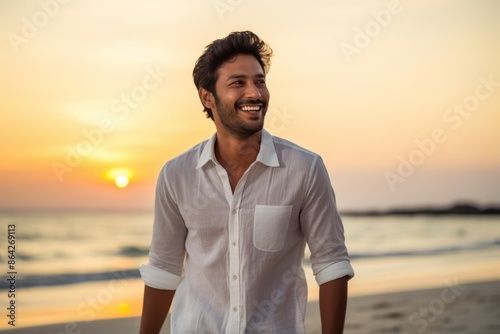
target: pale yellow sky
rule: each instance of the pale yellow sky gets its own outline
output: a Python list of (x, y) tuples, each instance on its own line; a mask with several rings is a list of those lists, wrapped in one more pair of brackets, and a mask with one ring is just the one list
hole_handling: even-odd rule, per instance
[[(341, 209), (380, 208), (399, 205), (448, 204), (458, 200), (470, 200), (485, 204), (500, 200), (500, 131), (500, 61), (499, 1), (434, 0), (408, 1), (316, 1), (307, 3), (296, 1), (255, 1), (201, 0), (186, 2), (146, 1), (98, 1), (64, 0), (19, 1), (9, 0), (0, 2), (0, 60), (1, 64), (0, 97), (0, 209), (16, 208), (151, 209), (157, 172), (166, 161), (210, 136), (215, 131), (212, 122), (204, 118), (191, 75), (193, 65), (206, 44), (235, 30), (252, 30), (272, 46), (275, 53), (268, 79), (272, 99), (265, 127), (273, 134), (290, 140), (322, 155), (330, 172)], [(112, 169), (127, 169), (131, 179), (128, 188), (117, 189), (107, 175)]]

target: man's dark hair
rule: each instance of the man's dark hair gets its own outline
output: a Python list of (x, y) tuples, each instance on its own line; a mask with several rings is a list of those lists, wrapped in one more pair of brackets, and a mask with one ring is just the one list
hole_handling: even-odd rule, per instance
[[(249, 54), (254, 56), (262, 67), (264, 73), (267, 73), (271, 64), (270, 59), (273, 54), (272, 49), (254, 33), (250, 31), (243, 31), (239, 32), (233, 32), (223, 39), (218, 39), (207, 45), (204, 52), (197, 60), (193, 72), (193, 78), (197, 89), (203, 88), (210, 92), (216, 97), (215, 85), (218, 78), (218, 69), (224, 63), (230, 60), (239, 54)], [(207, 117), (213, 119), (212, 109), (204, 107)]]

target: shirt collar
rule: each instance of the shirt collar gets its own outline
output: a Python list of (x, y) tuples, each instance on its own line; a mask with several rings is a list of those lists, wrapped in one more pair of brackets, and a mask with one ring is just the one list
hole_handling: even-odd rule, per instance
[[(262, 132), (260, 149), (256, 160), (267, 166), (272, 167), (278, 167), (280, 166), (279, 162), (275, 148), (273, 139), (272, 135), (263, 129)], [(196, 169), (198, 169), (202, 167), (211, 160), (215, 163), (218, 163), (215, 156), (215, 152), (214, 147), (216, 140), (216, 134), (214, 134), (206, 143), (202, 149)]]

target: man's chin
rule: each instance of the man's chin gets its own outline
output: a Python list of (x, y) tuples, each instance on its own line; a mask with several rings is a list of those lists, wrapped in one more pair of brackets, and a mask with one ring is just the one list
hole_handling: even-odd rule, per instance
[(257, 121), (252, 124), (248, 124), (247, 130), (248, 129), (250, 131), (257, 132), (261, 131), (263, 129), (264, 123), (263, 121)]
[(260, 132), (263, 128), (263, 123), (262, 123), (258, 125), (249, 126), (244, 128), (240, 128), (235, 134), (237, 134), (237, 136), (243, 139), (245, 139), (249, 138), (254, 135)]

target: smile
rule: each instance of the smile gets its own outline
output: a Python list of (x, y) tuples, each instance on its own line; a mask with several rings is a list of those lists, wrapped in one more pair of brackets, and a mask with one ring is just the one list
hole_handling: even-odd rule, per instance
[(262, 105), (242, 105), (244, 106), (240, 106), (239, 109), (246, 112), (257, 112), (261, 110), (262, 109)]

